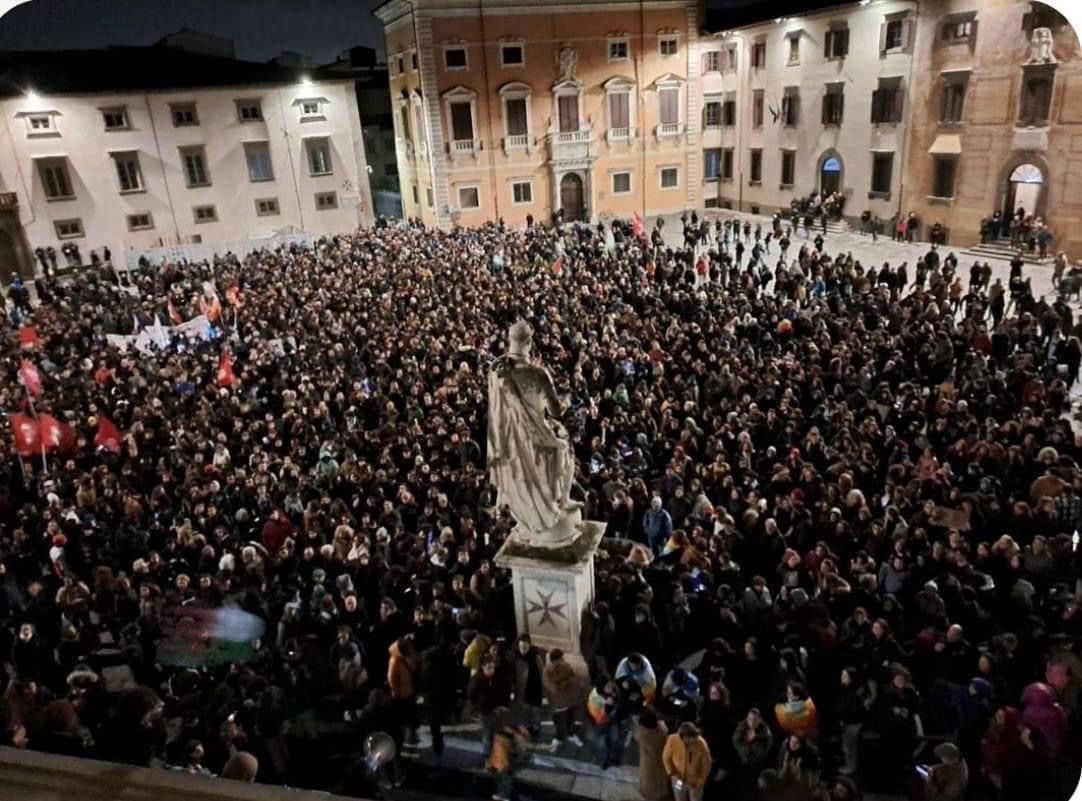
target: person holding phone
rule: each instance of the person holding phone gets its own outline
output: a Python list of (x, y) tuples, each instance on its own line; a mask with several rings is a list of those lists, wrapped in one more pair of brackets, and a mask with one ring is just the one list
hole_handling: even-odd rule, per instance
[(958, 747), (948, 741), (936, 746), (934, 753), (941, 763), (926, 767), (918, 764), (916, 773), (924, 779), (924, 801), (960, 801), (964, 798), (969, 778), (968, 767)]
[(704, 787), (711, 772), (712, 760), (708, 745), (695, 724), (688, 722), (681, 724), (676, 733), (667, 738), (662, 754), (662, 761), (673, 788), (673, 793), (676, 801), (702, 801)]

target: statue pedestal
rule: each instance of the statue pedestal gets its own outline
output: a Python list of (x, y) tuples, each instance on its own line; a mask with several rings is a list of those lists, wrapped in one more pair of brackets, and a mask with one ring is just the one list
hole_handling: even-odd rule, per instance
[(529, 634), (534, 645), (547, 650), (559, 648), (567, 655), (569, 662), (583, 664), (580, 649), (581, 612), (593, 601), (595, 587), (594, 557), (604, 533), (605, 524), (584, 520), (578, 527), (579, 535), (566, 545), (555, 548), (546, 548), (525, 543), (511, 535), (494, 558), (496, 565), (511, 570), (518, 632)]

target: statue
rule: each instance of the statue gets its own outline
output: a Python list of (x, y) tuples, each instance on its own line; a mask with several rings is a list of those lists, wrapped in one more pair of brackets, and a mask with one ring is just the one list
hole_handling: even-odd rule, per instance
[(1051, 29), (1046, 27), (1038, 27), (1033, 30), (1031, 41), (1031, 51), (1029, 63), (1053, 63), (1055, 60), (1052, 50), (1054, 42), (1053, 34)]
[(577, 535), (582, 520), (580, 505), (570, 499), (575, 465), (566, 428), (558, 421), (562, 409), (551, 375), (544, 367), (530, 362), (533, 329), (521, 319), (510, 328), (508, 352), (493, 364), (489, 376), (488, 461), (490, 477), (497, 490), (497, 504), (508, 506), (517, 523), (514, 537), (530, 545), (554, 548), (571, 542)]
[(575, 73), (577, 66), (577, 54), (574, 48), (566, 43), (561, 49), (559, 53), (559, 67), (560, 71), (559, 80), (575, 80)]

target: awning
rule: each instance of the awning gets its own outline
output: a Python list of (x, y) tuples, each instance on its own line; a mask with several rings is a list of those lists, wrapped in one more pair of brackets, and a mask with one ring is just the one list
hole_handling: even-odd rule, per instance
[(961, 136), (958, 134), (940, 134), (936, 138), (928, 152), (934, 155), (960, 155), (962, 151), (961, 148)]

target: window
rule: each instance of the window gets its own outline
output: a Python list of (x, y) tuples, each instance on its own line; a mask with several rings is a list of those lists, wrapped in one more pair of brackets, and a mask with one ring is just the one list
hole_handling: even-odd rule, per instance
[(38, 164), (45, 195), (48, 200), (61, 200), (75, 198), (67, 167), (66, 160), (62, 159), (47, 159), (39, 160)]
[(704, 179), (708, 181), (718, 180), (721, 176), (721, 148), (709, 148), (703, 150), (704, 166)]
[(434, 208), (434, 196), (433, 191), (431, 187), (426, 187), (426, 204), (428, 208)]
[(758, 184), (762, 179), (762, 150), (758, 148), (754, 148), (750, 150), (750, 161), (749, 178), (750, 182)]
[(411, 185), (413, 204), (419, 204), (419, 199), (418, 186), (415, 184)]
[(418, 56), (416, 52), (411, 52), (411, 64), (412, 70), (416, 71), (419, 68), (418, 63)]
[(238, 118), (240, 122), (257, 122), (263, 120), (261, 105), (260, 100), (237, 100), (236, 105)]
[(610, 129), (619, 129), (628, 130), (630, 127), (630, 92), (611, 92), (609, 97)]
[(976, 25), (975, 13), (950, 18), (943, 24), (941, 31), (941, 39), (948, 44), (953, 44), (969, 42), (975, 39)]
[(910, 27), (910, 21), (904, 13), (888, 16), (881, 27), (880, 36), (880, 50), (881, 54), (904, 51), (909, 47)]
[(766, 41), (756, 41), (752, 46), (751, 55), (752, 69), (760, 69), (765, 67), (766, 57)]
[(668, 57), (677, 55), (678, 51), (678, 37), (674, 36), (663, 36), (658, 38), (659, 54), (663, 57)]
[(215, 205), (202, 205), (193, 207), (193, 215), (195, 223), (199, 224), (201, 223), (214, 222), (218, 220), (216, 209)]
[(844, 83), (826, 83), (825, 92), (823, 97), (822, 116), (821, 122), (825, 126), (840, 126), (843, 120), (844, 104)]
[(753, 128), (761, 128), (764, 124), (765, 90), (761, 89), (755, 89), (753, 96), (752, 123)]
[(959, 123), (963, 120), (964, 103), (969, 76), (968, 72), (952, 72), (943, 74), (943, 81), (940, 119), (941, 123)]
[(310, 99), (303, 99), (296, 103), (300, 108), (300, 119), (302, 122), (315, 121), (324, 119), (322, 108), (323, 100), (316, 98)]
[(506, 67), (513, 67), (524, 66), (524, 49), (522, 44), (516, 44), (510, 45), (506, 44), (501, 46), (501, 66)]
[(934, 161), (933, 168), (933, 196), (939, 198), (953, 198), (957, 163), (957, 156), (937, 156), (933, 157)]
[(332, 191), (315, 193), (315, 206), (317, 211), (336, 209), (338, 208), (338, 200), (336, 192)]
[(463, 70), (468, 69), (468, 64), (467, 51), (465, 47), (448, 47), (444, 49), (444, 56), (445, 68), (449, 70)]
[(679, 172), (677, 167), (663, 167), (660, 171), (660, 187), (663, 189), (677, 188), (679, 184)]
[(329, 140), (325, 137), (317, 137), (304, 140), (308, 158), (309, 174), (313, 176), (328, 175), (333, 173)]
[(170, 109), (174, 127), (181, 127), (198, 125), (198, 118), (195, 103), (189, 103), (187, 104), (171, 104)]
[(703, 126), (706, 128), (720, 127), (722, 116), (722, 103), (719, 101), (708, 101), (704, 104), (703, 121)]
[(26, 120), (29, 136), (54, 136), (59, 135), (54, 123), (53, 114), (49, 113), (40, 113), (26, 115)]
[(781, 102), (781, 116), (783, 125), (787, 127), (796, 127), (799, 123), (799, 87), (786, 87)]
[(781, 150), (781, 178), (780, 182), (783, 187), (791, 187), (795, 181), (795, 151), (789, 150)]
[(849, 31), (843, 22), (837, 27), (832, 27), (826, 32), (824, 44), (824, 57), (828, 59), (843, 59), (847, 56), (849, 48)]
[(721, 160), (721, 177), (723, 181), (730, 181), (733, 179), (734, 157), (734, 149), (730, 147), (722, 149)]
[(579, 131), (580, 127), (579, 120), (579, 96), (576, 94), (563, 94), (557, 96), (557, 107), (559, 131), (566, 133)]
[(476, 186), (462, 186), (458, 188), (459, 209), (480, 209), (479, 188)]
[(722, 69), (726, 72), (733, 72), (737, 70), (737, 49), (736, 45), (727, 45), (723, 50)]
[(110, 108), (102, 109), (102, 114), (104, 127), (106, 131), (119, 130), (124, 130), (130, 128), (127, 112), (125, 107)]
[(658, 90), (659, 108), (659, 116), (660, 122), (663, 126), (674, 125), (678, 125), (679, 121), (679, 99), (680, 91), (678, 87), (665, 87)]
[(205, 152), (203, 146), (180, 147), (180, 155), (187, 186), (190, 188), (210, 185), (210, 180), (206, 165)]
[(610, 38), (608, 41), (608, 59), (610, 62), (617, 61), (627, 61), (629, 58), (629, 39), (625, 37), (620, 38)]
[(145, 230), (154, 228), (151, 214), (147, 211), (142, 213), (137, 213), (126, 215), (127, 226), (129, 231)]
[(405, 62), (403, 57), (399, 56), (397, 59), (398, 74), (401, 75), (405, 73)]
[(631, 172), (623, 171), (625, 172), (616, 172), (612, 173), (612, 192), (615, 194), (626, 194), (631, 192)]
[(407, 140), (411, 140), (410, 117), (410, 110), (409, 106), (402, 106), (400, 110), (400, 122), (402, 137)]
[(532, 203), (532, 182), (528, 181), (517, 181), (512, 183), (512, 195), (513, 203), (517, 205), (528, 204)]
[(472, 141), (474, 137), (472, 114), (472, 103), (468, 101), (450, 102), (452, 137), (452, 141)]
[(871, 107), (871, 123), (896, 123), (901, 121), (904, 102), (904, 92), (901, 86), (901, 78), (879, 78), (879, 88), (873, 91), (873, 95)]
[(704, 73), (720, 71), (720, 51), (708, 51), (703, 53), (703, 57), (702, 72)]
[(277, 216), (280, 212), (279, 203), (277, 198), (262, 198), (255, 201), (256, 214), (261, 217), (268, 216)]
[(722, 106), (722, 122), (725, 127), (733, 127), (736, 123), (736, 103), (735, 94), (730, 93), (726, 98)]
[(251, 182), (270, 181), (274, 179), (274, 174), (268, 142), (247, 142), (243, 144), (250, 180)]
[(120, 191), (121, 193), (143, 191), (141, 171), (137, 153), (133, 152), (111, 153), (117, 173)]
[(788, 59), (787, 64), (792, 65), (799, 64), (800, 58), (800, 33), (795, 33), (788, 36)]
[(1036, 64), (1023, 67), (1022, 93), (1020, 107), (1019, 124), (1030, 126), (1043, 126), (1048, 124), (1053, 93), (1055, 70), (1055, 64)]
[(80, 219), (54, 220), (54, 229), (58, 239), (67, 239), (76, 238), (84, 236), (84, 231), (82, 223)]
[(889, 196), (891, 189), (894, 152), (875, 152), (872, 154), (873, 162), (872, 166), (871, 193)]
[(506, 116), (507, 136), (528, 136), (527, 102), (526, 98), (506, 98), (504, 102)]

